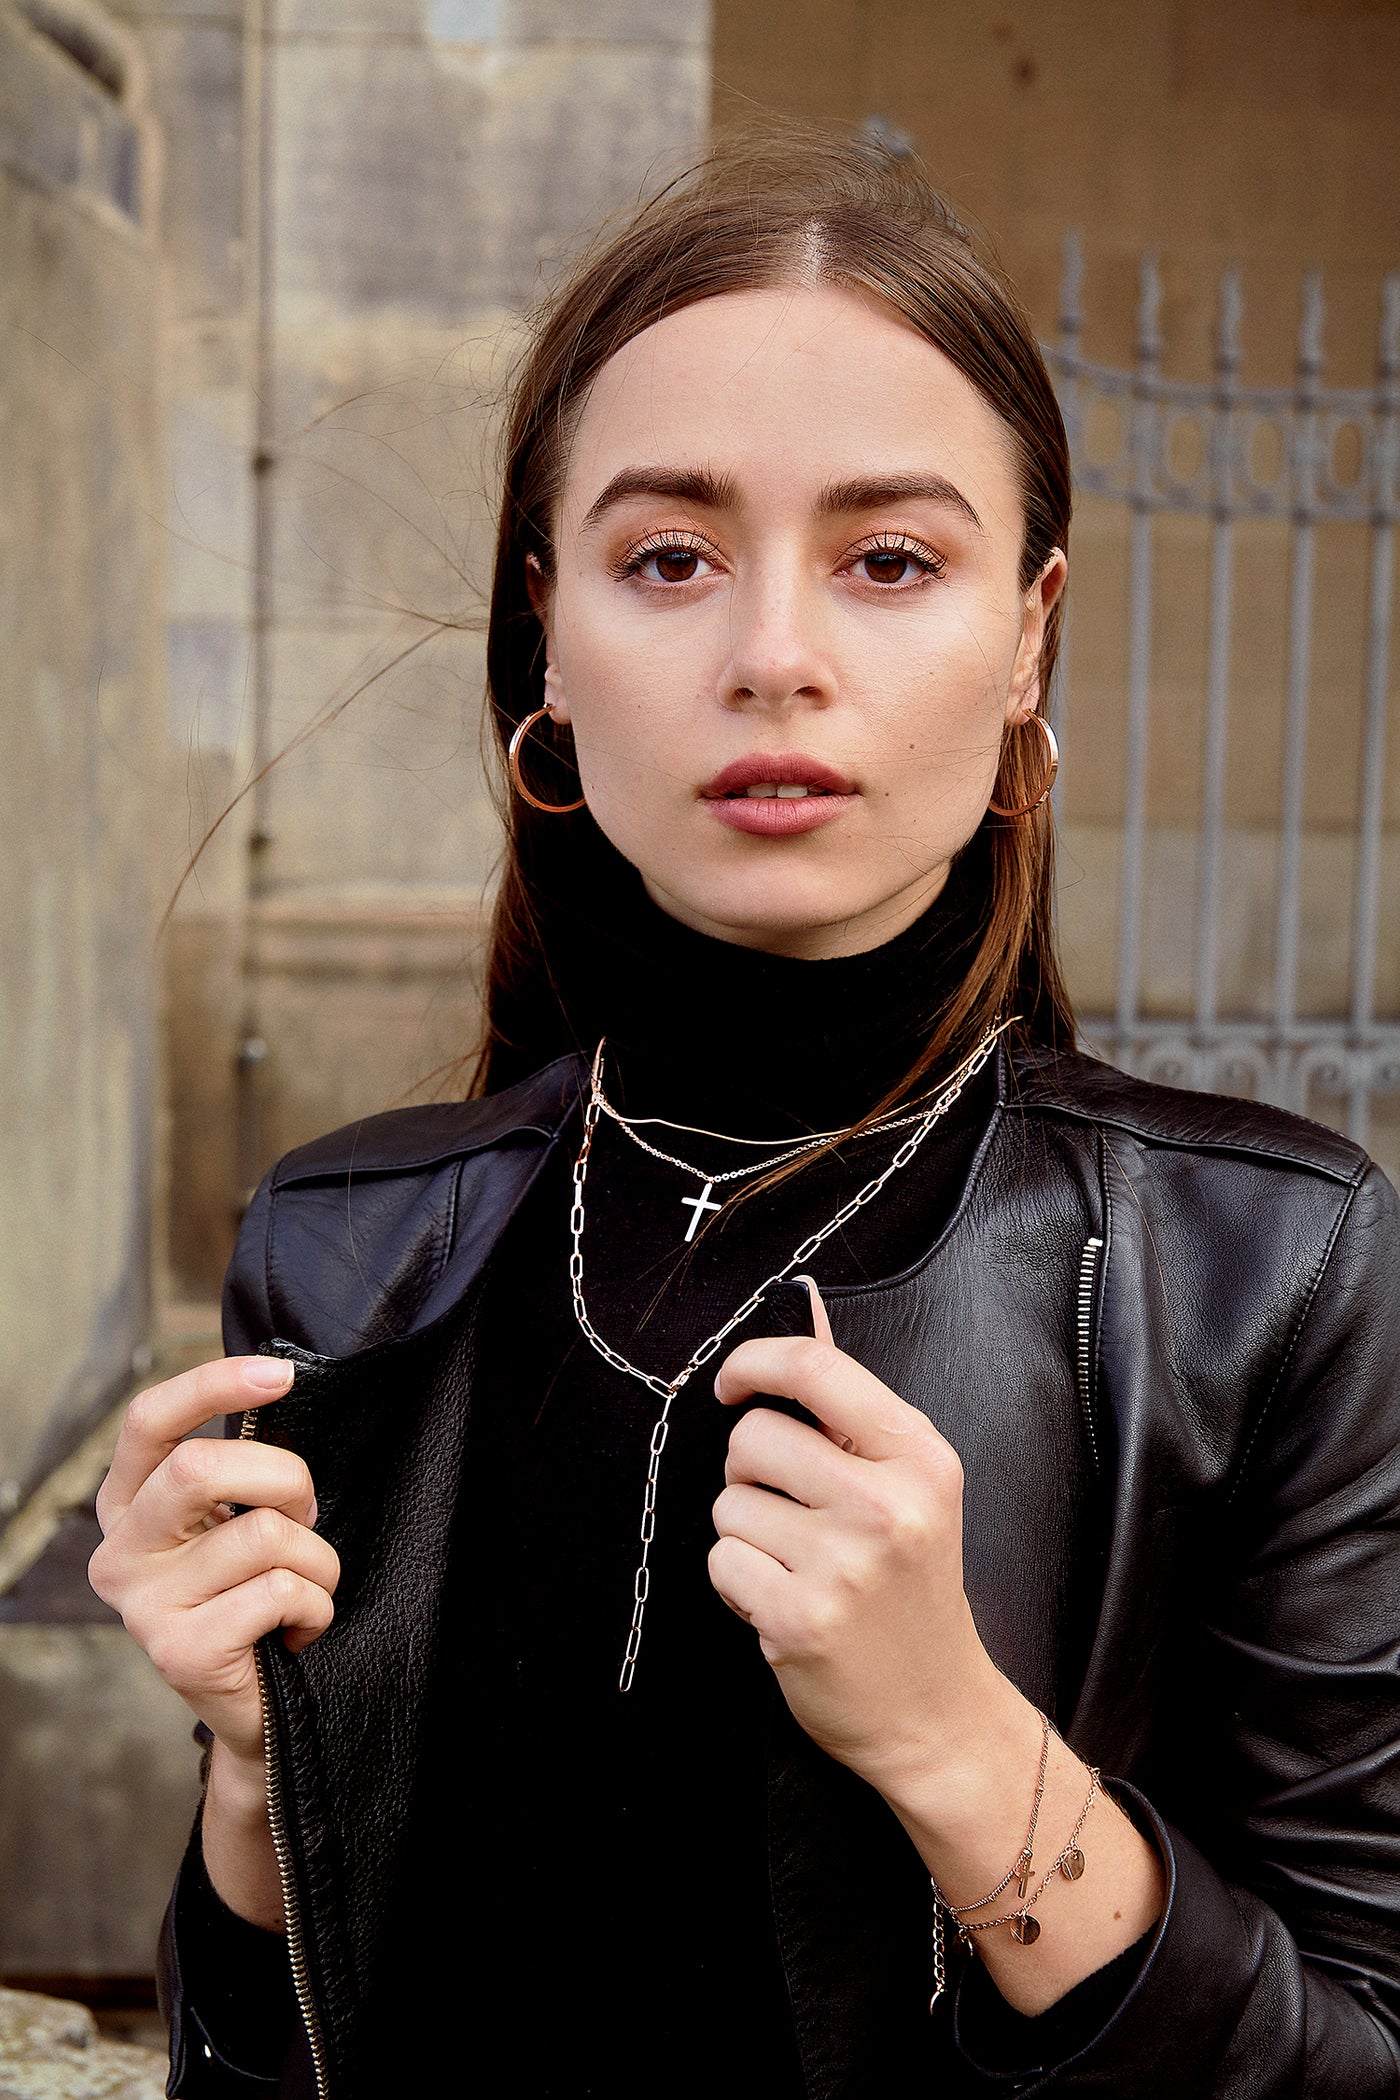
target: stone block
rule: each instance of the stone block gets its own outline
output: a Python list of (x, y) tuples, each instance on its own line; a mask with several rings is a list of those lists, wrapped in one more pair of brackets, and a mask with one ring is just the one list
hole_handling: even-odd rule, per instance
[(148, 2049), (100, 2037), (93, 2014), (82, 2004), (29, 1992), (0, 1988), (0, 2100), (163, 2100), (168, 2064), (166, 2057)]

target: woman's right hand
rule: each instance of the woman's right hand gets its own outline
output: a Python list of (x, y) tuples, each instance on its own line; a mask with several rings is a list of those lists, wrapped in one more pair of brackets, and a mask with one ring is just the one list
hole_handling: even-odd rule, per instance
[[(315, 1532), (316, 1504), (310, 1469), (297, 1454), (267, 1443), (190, 1436), (213, 1418), (277, 1400), (291, 1388), (294, 1367), (284, 1360), (254, 1355), (208, 1362), (138, 1394), (131, 1402), (95, 1509), (104, 1537), (89, 1561), (89, 1579), (97, 1595), (114, 1608), (159, 1672), (245, 1771), (260, 1768), (263, 1752), (261, 1705), (253, 1648), (256, 1638), (281, 1626), (293, 1651), (309, 1646), (331, 1622), (340, 1566), (335, 1549)], [(229, 1504), (248, 1506), (233, 1516)]]

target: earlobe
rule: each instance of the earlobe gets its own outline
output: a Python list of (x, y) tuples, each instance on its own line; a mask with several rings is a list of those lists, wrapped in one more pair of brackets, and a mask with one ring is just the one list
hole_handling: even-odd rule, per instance
[(570, 713), (557, 666), (548, 661), (544, 676), (545, 703), (554, 722), (561, 725), (569, 724)]

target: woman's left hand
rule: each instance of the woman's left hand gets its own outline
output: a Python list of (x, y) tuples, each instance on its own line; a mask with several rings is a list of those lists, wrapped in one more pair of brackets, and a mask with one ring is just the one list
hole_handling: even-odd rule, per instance
[(817, 1336), (755, 1338), (734, 1349), (715, 1380), (717, 1397), (728, 1406), (765, 1393), (792, 1398), (814, 1415), (820, 1428), (758, 1406), (741, 1417), (730, 1437), (725, 1487), (713, 1506), (718, 1539), (709, 1556), (710, 1577), (722, 1600), (753, 1626), (794, 1716), (819, 1746), (885, 1792), (905, 1773), (959, 1764), (969, 1729), (1000, 1679), (977, 1634), (962, 1582), (962, 1470), (956, 1452), (929, 1420), (836, 1346), (814, 1288)]

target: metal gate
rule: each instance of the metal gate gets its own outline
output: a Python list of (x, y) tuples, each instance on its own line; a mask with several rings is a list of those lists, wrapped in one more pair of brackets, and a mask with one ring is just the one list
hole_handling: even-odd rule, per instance
[[(1211, 383), (1163, 379), (1162, 282), (1155, 258), (1141, 261), (1134, 368), (1113, 370), (1082, 355), (1083, 252), (1074, 237), (1066, 246), (1057, 345), (1046, 349), (1069, 430), (1078, 491), (1121, 505), (1127, 571), (1126, 738), (1122, 785), (1115, 1007), (1083, 1022), (1089, 1043), (1126, 1069), (1171, 1083), (1252, 1095), (1323, 1117), (1372, 1144), (1381, 1097), (1400, 1093), (1400, 1014), (1378, 1011), (1378, 964), (1398, 929), (1382, 920), (1383, 858), (1400, 844), (1385, 804), (1400, 433), (1400, 271), (1383, 283), (1375, 385), (1359, 390), (1323, 386), (1324, 285), (1317, 271), (1304, 277), (1294, 383), (1277, 389), (1241, 385), (1243, 295), (1237, 269), (1220, 279)], [(1286, 663), (1283, 676), (1281, 798), (1270, 824), (1273, 874), (1271, 994), (1235, 1011), (1220, 972), (1237, 540), (1243, 523), (1256, 518), (1282, 521), (1287, 534)], [(1205, 570), (1203, 731), (1195, 828), (1191, 940), (1191, 990), (1166, 1012), (1143, 997), (1152, 959), (1144, 934), (1144, 868), (1152, 830), (1148, 760), (1154, 689), (1154, 574), (1164, 513), (1200, 519)], [(1319, 537), (1340, 522), (1366, 534), (1365, 633), (1359, 660), (1360, 754), (1350, 861), (1349, 995), (1308, 1012), (1300, 999), (1301, 907), (1309, 744), (1328, 732), (1316, 709), (1311, 723)], [(1057, 703), (1075, 747), (1073, 619)], [(1107, 450), (1088, 441), (1093, 422), (1112, 426)]]

